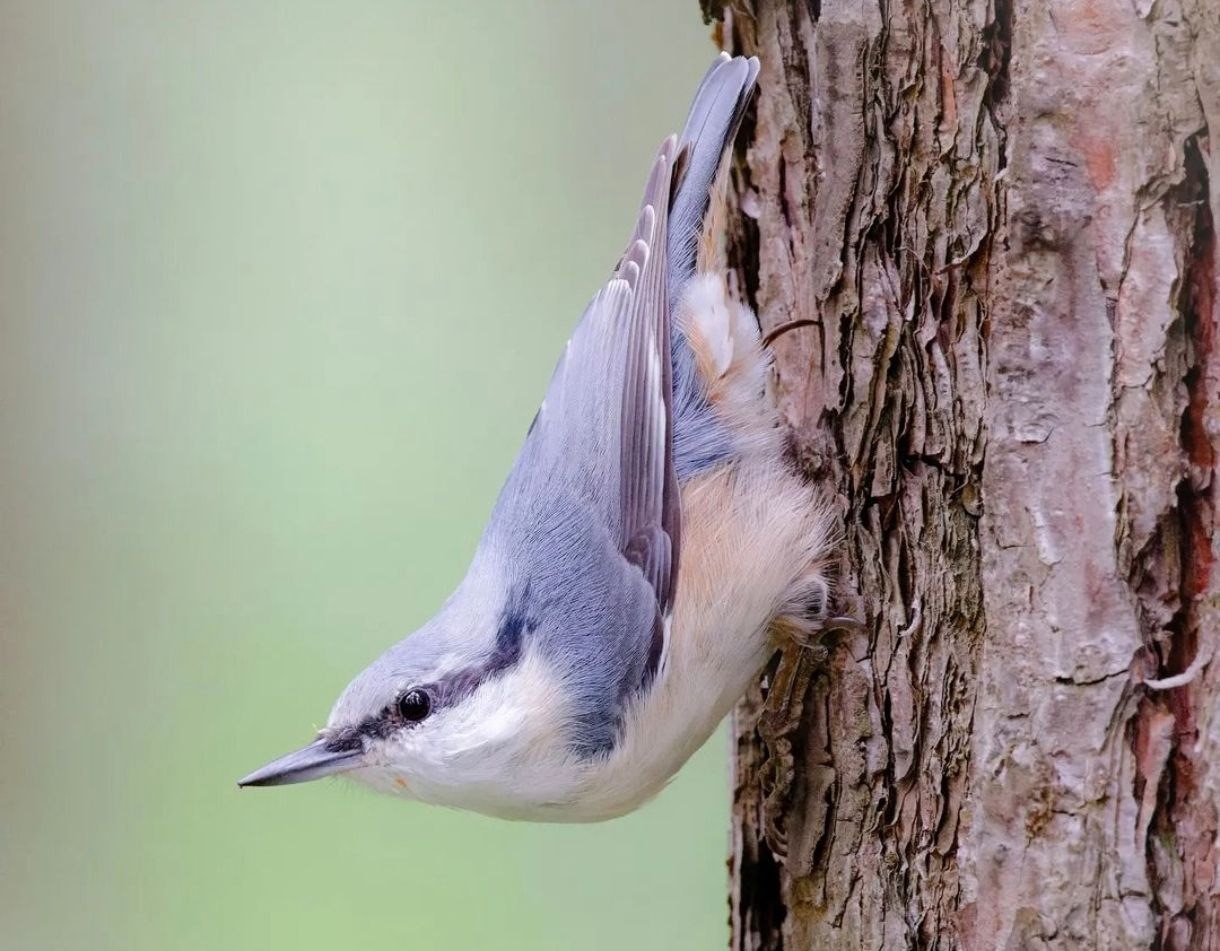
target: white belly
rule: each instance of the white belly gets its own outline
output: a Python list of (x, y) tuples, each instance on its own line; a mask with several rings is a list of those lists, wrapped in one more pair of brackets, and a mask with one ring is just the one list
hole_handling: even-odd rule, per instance
[(678, 591), (662, 671), (655, 686), (627, 712), (621, 738), (608, 758), (587, 765), (571, 796), (542, 807), (529, 818), (565, 821), (594, 821), (626, 814), (657, 794), (712, 733), (758, 674), (773, 648), (767, 634), (775, 618), (826, 586), (820, 567), (827, 548), (827, 518), (813, 491), (794, 475), (775, 466), (746, 462), (699, 477), (683, 488), (683, 550)]

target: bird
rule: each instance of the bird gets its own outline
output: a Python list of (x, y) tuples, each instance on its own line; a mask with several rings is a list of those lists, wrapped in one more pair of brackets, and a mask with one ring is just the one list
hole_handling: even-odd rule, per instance
[(584, 312), (560, 358), (462, 581), (432, 619), (379, 656), (344, 689), (313, 742), (243, 777), (239, 786), (274, 786), (339, 775), (393, 796), (510, 819), (553, 822), (594, 822), (626, 815), (657, 795), (716, 728), (784, 643), (807, 643), (826, 615), (834, 521), (826, 498), (795, 467), (771, 390), (771, 361), (756, 318), (715, 265), (729, 154), (758, 82), (760, 60), (721, 53), (703, 76), (681, 133), (667, 137), (654, 157), (627, 248)]

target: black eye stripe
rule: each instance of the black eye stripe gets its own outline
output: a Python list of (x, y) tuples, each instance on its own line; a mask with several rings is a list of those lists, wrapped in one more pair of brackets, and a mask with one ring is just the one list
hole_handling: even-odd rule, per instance
[(526, 585), (508, 604), (500, 618), (492, 651), (482, 663), (455, 671), (438, 680), (410, 687), (382, 710), (357, 724), (330, 732), (326, 742), (327, 748), (337, 752), (362, 749), (365, 739), (385, 739), (421, 721), (403, 717), (399, 703), (412, 691), (425, 692), (428, 698), (428, 716), (458, 704), (475, 692), (481, 684), (503, 673), (518, 663), (526, 640), (535, 625), (530, 609), (529, 585)]
[[(520, 660), (525, 640), (535, 625), (529, 614), (529, 589), (528, 584), (519, 596), (511, 599), (500, 619), (492, 652), (482, 663), (455, 671), (438, 680), (411, 688), (425, 691), (429, 697), (431, 713), (456, 705), (471, 695), (485, 682), (515, 666)], [(396, 716), (397, 700), (386, 712)]]
[(345, 752), (362, 750), (365, 736), (372, 735), (370, 727), (372, 721), (366, 720), (356, 725), (328, 733), (326, 737), (325, 747), (332, 752)]

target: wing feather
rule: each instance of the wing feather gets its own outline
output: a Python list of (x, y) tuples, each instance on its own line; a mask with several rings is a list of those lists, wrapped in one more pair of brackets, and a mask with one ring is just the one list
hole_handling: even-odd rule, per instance
[(686, 410), (693, 398), (688, 349), (673, 340), (671, 303), (693, 271), (696, 240), (708, 205), (709, 189), (757, 76), (758, 62), (719, 57), (704, 77), (681, 138), (667, 138), (653, 163), (629, 240), (609, 279), (592, 298), (558, 362), (545, 397), (493, 512), (470, 573), (490, 579), (489, 590), (530, 592), (533, 647), (549, 659), (564, 680), (578, 728), (573, 743), (588, 755), (611, 747), (619, 729), (622, 704), (653, 677), (663, 662), (681, 555), (681, 513), (674, 457), (675, 385)]
[[(528, 478), (509, 478), (513, 497), (501, 498), (504, 505), (533, 514), (546, 512), (545, 501), (528, 497), (554, 491), (558, 485), (577, 493), (610, 534), (621, 557), (640, 570), (655, 596), (659, 632), (673, 607), (680, 548), (680, 503), (673, 459), (673, 414), (670, 315), (667, 260), (668, 214), (677, 137), (665, 140), (651, 169), (638, 216), (626, 248), (610, 279), (594, 296), (564, 351), (516, 468), (528, 470)], [(652, 644), (648, 654), (658, 656), (664, 644)], [(653, 630), (640, 635), (653, 639)]]

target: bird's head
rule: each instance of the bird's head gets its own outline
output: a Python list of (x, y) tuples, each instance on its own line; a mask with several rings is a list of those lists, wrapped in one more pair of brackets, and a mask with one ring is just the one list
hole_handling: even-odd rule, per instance
[(374, 661), (346, 687), (335, 704), (326, 725), (311, 743), (270, 763), (239, 781), (240, 786), (264, 786), (294, 783), (340, 774), (393, 795), (501, 815), (527, 814), (538, 799), (554, 795), (565, 769), (564, 691), (549, 667), (531, 648), (528, 636), (532, 621), (519, 597), (484, 596), (464, 585), (435, 618)]

